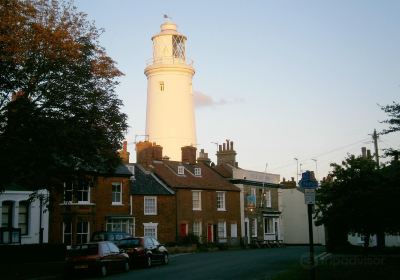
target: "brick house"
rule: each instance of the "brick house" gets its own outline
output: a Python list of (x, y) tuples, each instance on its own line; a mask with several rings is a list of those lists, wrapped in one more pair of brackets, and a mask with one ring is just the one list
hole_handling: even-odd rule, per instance
[[(177, 241), (191, 233), (199, 237), (200, 242), (213, 242), (234, 244), (239, 242), (241, 234), (240, 223), (240, 190), (217, 173), (206, 163), (210, 162), (200, 157), (196, 162), (196, 147), (182, 147), (182, 161), (172, 161), (162, 157), (162, 147), (146, 141), (138, 143), (136, 147), (137, 155), (137, 163), (135, 167), (135, 179), (132, 190), (133, 204), (133, 214), (136, 220), (136, 235), (152, 235), (158, 237), (162, 242)], [(143, 174), (149, 177), (147, 183), (143, 180)], [(153, 226), (154, 230), (148, 230), (149, 226)]]
[(241, 191), (241, 205), (240, 203), (242, 236), (245, 243), (258, 242), (264, 242), (282, 241), (283, 237), (282, 222), (280, 204), (280, 198), (281, 194), (279, 180), (280, 182), (280, 175), (243, 169), (239, 167), (236, 161), (236, 152), (233, 147), (233, 141), (228, 141), (220, 145), (217, 154), (217, 165), (213, 167), (219, 174), (237, 186)]
[(50, 213), (49, 242), (54, 243), (62, 243), (69, 245), (89, 242), (91, 234), (96, 231), (121, 231), (132, 233), (134, 224), (131, 214), (130, 196), (129, 192), (130, 186), (130, 178), (132, 174), (126, 165), (122, 165), (118, 166), (113, 174), (99, 174), (95, 176), (88, 176), (88, 180), (77, 182), (64, 183), (64, 188), (50, 194), (51, 198)]

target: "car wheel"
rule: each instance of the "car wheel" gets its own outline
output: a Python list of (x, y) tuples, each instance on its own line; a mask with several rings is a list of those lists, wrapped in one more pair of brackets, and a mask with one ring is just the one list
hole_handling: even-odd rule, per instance
[(130, 269), (130, 267), (129, 262), (125, 262), (124, 265), (124, 271), (128, 272)]
[(164, 253), (163, 256), (163, 264), (168, 264), (169, 262), (169, 257), (167, 253)]
[(102, 265), (100, 268), (100, 276), (103, 277), (107, 276), (107, 269), (105, 265)]
[(147, 255), (146, 260), (146, 267), (150, 268), (152, 265), (152, 260), (150, 255)]

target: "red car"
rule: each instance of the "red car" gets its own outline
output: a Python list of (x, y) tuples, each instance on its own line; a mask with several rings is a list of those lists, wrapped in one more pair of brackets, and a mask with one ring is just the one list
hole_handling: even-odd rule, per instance
[(133, 237), (131, 238), (127, 238), (120, 240), (119, 244), (119, 248), (123, 249), (129, 256), (131, 265), (144, 265), (147, 267), (151, 267), (153, 263), (169, 264), (169, 257), (167, 249), (155, 239), (151, 237)]
[(107, 275), (108, 271), (120, 269), (120, 270), (129, 271), (130, 267), (129, 256), (121, 250), (113, 243), (109, 241), (104, 241), (98, 242), (89, 243), (73, 246), (67, 253), (66, 263), (67, 267), (67, 272), (71, 273), (78, 272), (96, 272), (103, 276)]

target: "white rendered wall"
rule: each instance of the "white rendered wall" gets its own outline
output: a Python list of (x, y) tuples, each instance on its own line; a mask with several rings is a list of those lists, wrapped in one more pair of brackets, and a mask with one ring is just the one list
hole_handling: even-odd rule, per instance
[[(39, 224), (40, 218), (40, 203), (38, 199), (31, 202), (28, 213), (28, 235), (21, 235), (21, 244), (32, 244), (39, 243), (39, 236), (40, 228)], [(0, 213), (1, 213), (3, 201), (13, 201), (13, 227), (18, 229), (18, 224), (19, 202), (28, 200), (32, 192), (28, 191), (20, 191), (6, 190), (0, 194)], [(44, 211), (42, 215), (42, 227), (44, 228), (43, 235), (43, 242), (48, 243), (48, 235), (49, 215), (48, 211)], [(47, 191), (42, 190), (38, 193), (47, 194)], [(43, 205), (42, 209), (45, 210), (47, 206)], [(0, 214), (0, 226), (2, 218)]]
[[(297, 189), (281, 189), (281, 195), (282, 203), (281, 205), (283, 230), (284, 232), (284, 242), (287, 244), (308, 244), (309, 242), (308, 226), (307, 209), (307, 205), (305, 204), (304, 195), (302, 192)], [(320, 244), (325, 245), (325, 232), (323, 226), (318, 226), (313, 225), (313, 234), (314, 244)], [(313, 218), (313, 222), (315, 221)]]
[[(172, 55), (172, 35), (178, 35), (176, 29), (176, 25), (172, 23), (164, 23), (161, 27), (161, 32), (153, 37), (153, 57), (145, 71), (148, 80), (147, 97), (146, 128), (146, 134), (151, 142), (155, 142), (163, 147), (163, 155), (170, 157), (171, 160), (181, 160), (181, 147), (191, 145), (196, 147), (196, 135), (192, 85), (192, 78), (195, 72), (192, 66), (186, 62), (186, 58), (177, 58)], [(161, 82), (163, 85), (163, 91), (161, 88)]]

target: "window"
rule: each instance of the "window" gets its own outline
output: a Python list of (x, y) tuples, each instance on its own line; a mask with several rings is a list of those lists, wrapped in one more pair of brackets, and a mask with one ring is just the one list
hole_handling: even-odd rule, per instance
[(251, 233), (252, 237), (257, 237), (257, 220), (255, 217), (253, 220), (252, 218), (251, 229)]
[(130, 234), (134, 236), (134, 222), (133, 218), (117, 218), (113, 217), (115, 218), (108, 218), (106, 223), (106, 227), (107, 231), (114, 231), (125, 232)]
[(70, 222), (64, 222), (63, 225), (63, 243), (66, 245), (71, 245), (72, 243), (72, 223)]
[(180, 35), (174, 35), (172, 36), (173, 52), (173, 57), (176, 58), (185, 59), (185, 41), (184, 36)]
[(227, 210), (225, 208), (225, 192), (217, 192), (217, 210), (219, 211), (223, 211)]
[(21, 235), (27, 235), (28, 233), (29, 207), (29, 202), (27, 201), (22, 201), (20, 202), (19, 203), (19, 209), (18, 226), (21, 230)]
[(160, 91), (164, 91), (165, 88), (164, 81), (160, 81), (159, 84)]
[(157, 229), (158, 223), (143, 223), (144, 229), (144, 237), (151, 237), (157, 239)]
[(265, 194), (265, 206), (267, 207), (271, 207), (271, 191), (267, 191)]
[(192, 196), (193, 210), (201, 210), (201, 191), (192, 191)]
[(218, 238), (226, 238), (226, 223), (225, 221), (222, 221), (218, 222)]
[(64, 183), (64, 202), (71, 203), (83, 204), (87, 204), (90, 203), (90, 188), (88, 183), (86, 182), (81, 182), (77, 183)]
[(184, 166), (178, 166), (178, 175), (183, 175), (184, 173)]
[(235, 223), (236, 224), (231, 224), (231, 238), (237, 238), (237, 224)]
[(265, 234), (274, 234), (273, 222), (273, 218), (271, 217), (265, 217), (264, 220), (264, 230)]
[(194, 171), (194, 175), (197, 176), (201, 176), (201, 168), (197, 167), (195, 167)]
[(199, 221), (195, 221), (193, 224), (193, 234), (199, 237), (200, 239), (201, 235), (201, 222)]
[(118, 182), (113, 182), (112, 185), (112, 205), (122, 205), (122, 183)]
[(1, 227), (6, 227), (4, 228), (13, 227), (13, 206), (13, 202), (11, 201), (4, 201), (2, 204), (2, 220)]
[(157, 215), (157, 198), (154, 196), (145, 196), (144, 199), (144, 215)]
[(77, 241), (76, 239), (77, 244), (87, 243), (90, 240), (88, 239), (89, 233), (89, 222), (85, 221), (82, 221), (77, 223), (77, 230), (76, 235)]

